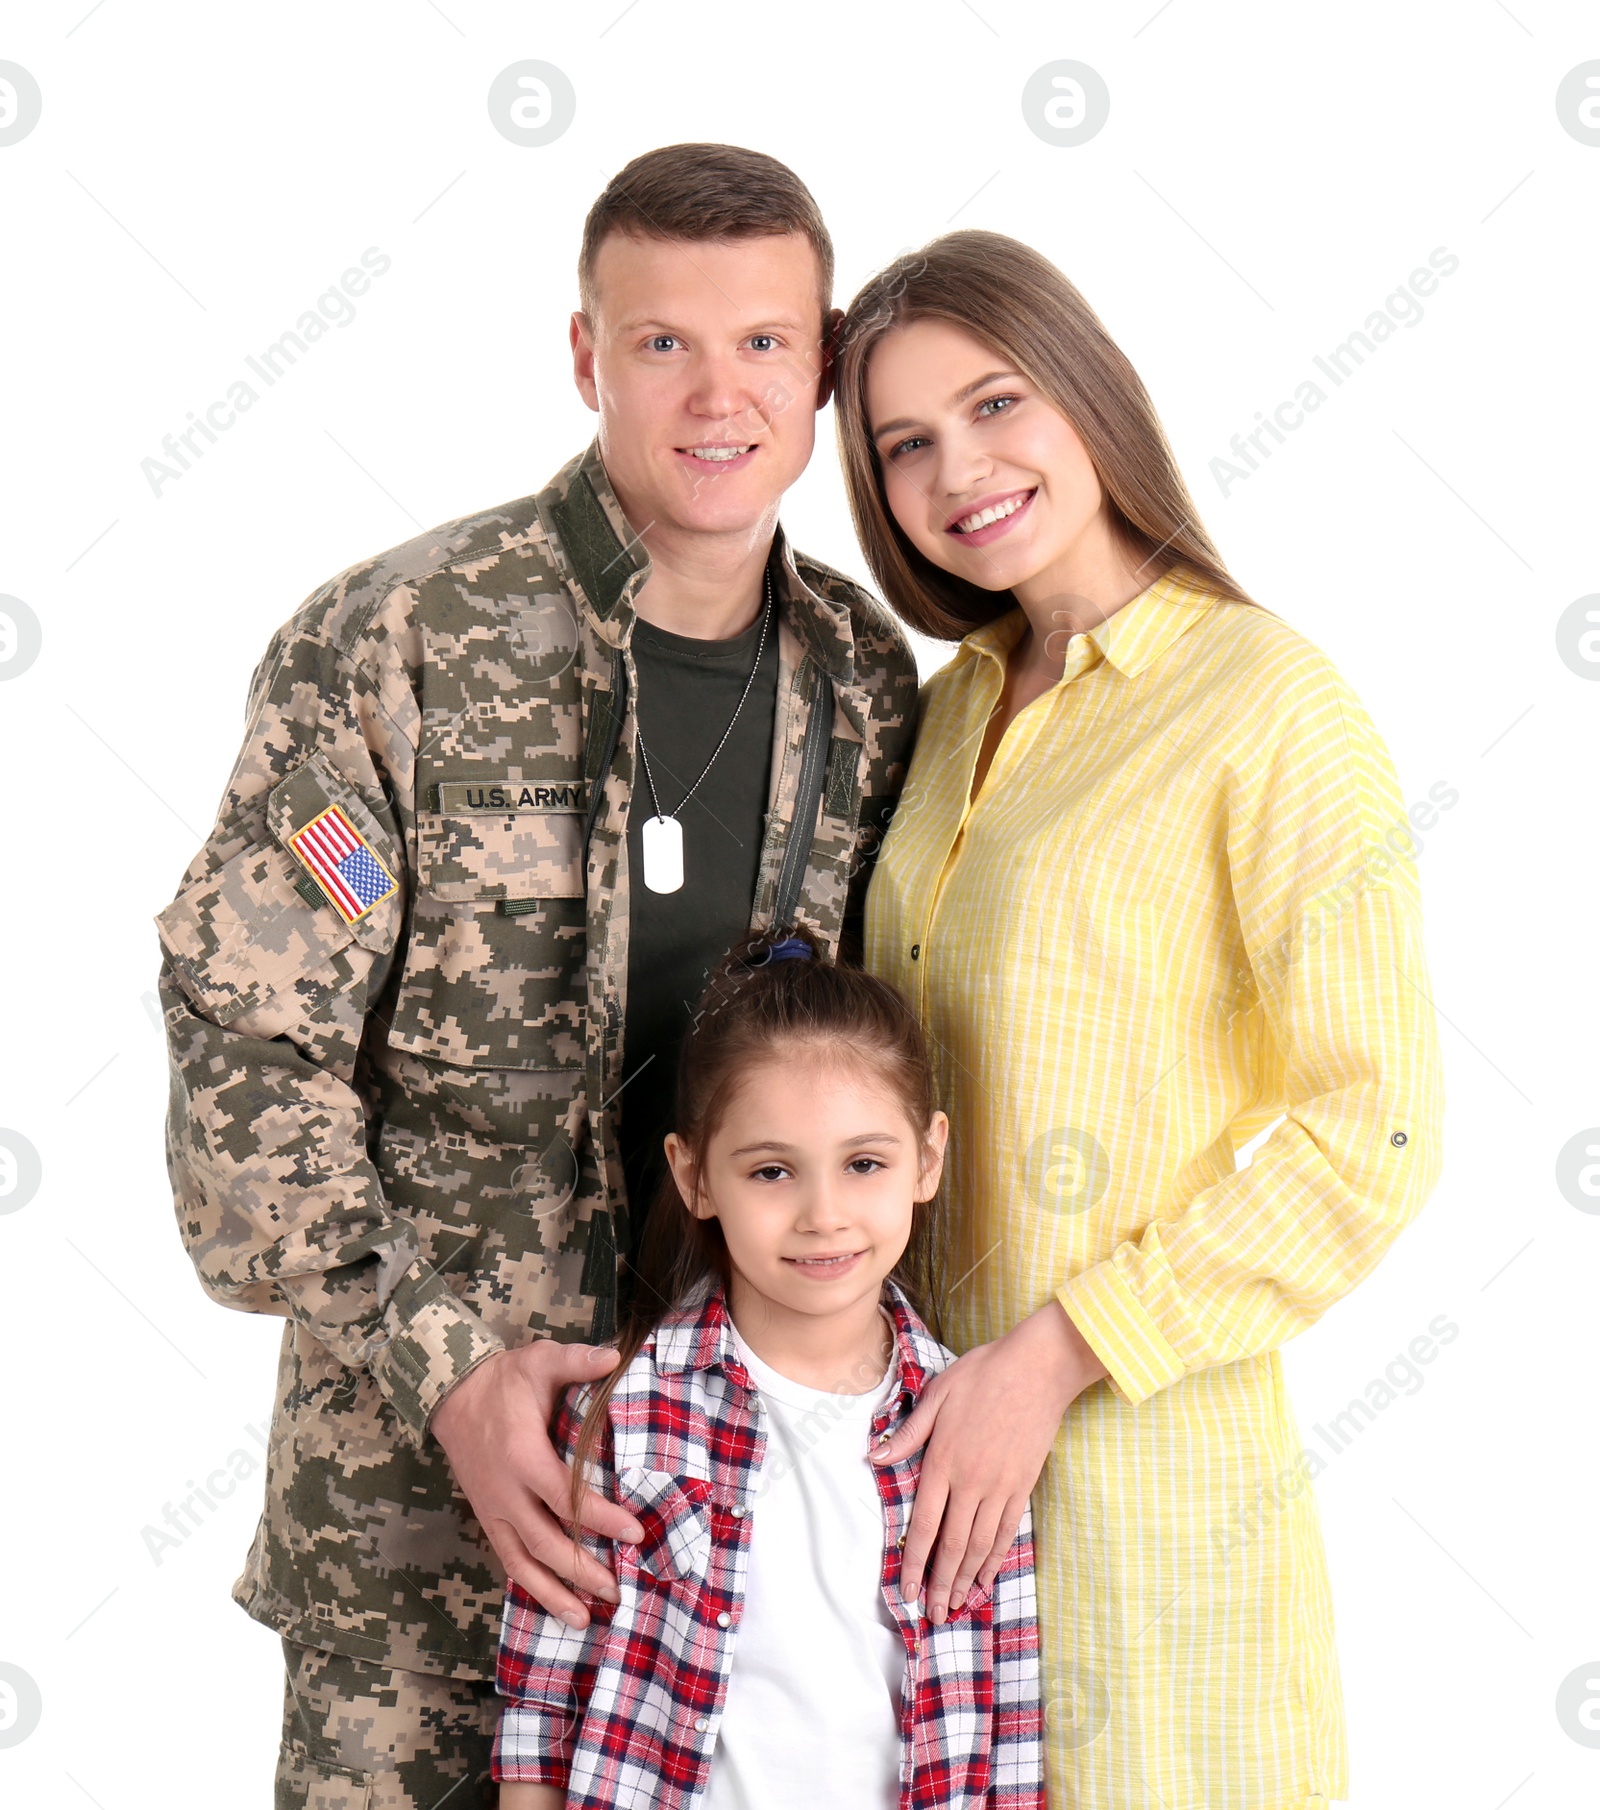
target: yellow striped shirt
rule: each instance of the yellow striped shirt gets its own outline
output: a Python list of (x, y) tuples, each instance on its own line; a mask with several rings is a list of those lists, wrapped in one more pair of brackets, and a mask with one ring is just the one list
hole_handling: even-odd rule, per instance
[[(926, 686), (916, 759), (868, 895), (867, 962), (909, 993), (929, 1031), (954, 1136), (942, 1200), (950, 1243), (945, 1338), (960, 1351), (1000, 1336), (1055, 1294), (1111, 1372), (1070, 1408), (1034, 1497), (1052, 1810), (1313, 1810), (1348, 1793), (1342, 1704), (1320, 1530), (1300, 1435), (1283, 1387), (1278, 1349), (1360, 1281), (1419, 1208), (1438, 1174), (1442, 1100), (1411, 834), (1389, 757), (1368, 716), (1324, 654), (1273, 614), (1212, 596), (1175, 572), (1068, 646), (1064, 678), (1009, 725), (975, 804), (968, 799), (976, 756), (1024, 619), (1018, 610), (973, 633)], [(1242, 1170), (1236, 1148), (1283, 1117)]]

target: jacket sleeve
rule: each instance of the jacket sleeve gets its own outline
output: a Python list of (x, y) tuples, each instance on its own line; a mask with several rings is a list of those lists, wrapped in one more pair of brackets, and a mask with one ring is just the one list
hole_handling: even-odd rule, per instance
[(1006, 1560), (996, 1577), (992, 1597), (994, 1680), (991, 1778), (986, 1803), (994, 1810), (1044, 1810), (1044, 1735), (1039, 1638), (1035, 1591), (1034, 1551), (1031, 1510), (1026, 1510)]
[[(587, 1629), (575, 1630), (546, 1612), (514, 1582), (509, 1582), (502, 1617), (496, 1672), (497, 1691), (504, 1700), (493, 1756), (494, 1779), (567, 1787), (577, 1732), (595, 1689), (599, 1653), (608, 1628), (613, 1605), (579, 1592), (592, 1617)], [(564, 1463), (571, 1463), (585, 1410), (594, 1393), (593, 1385), (575, 1385), (566, 1392), (556, 1418), (552, 1440)], [(609, 1428), (588, 1482), (609, 1501), (617, 1498)], [(609, 1566), (610, 1542), (585, 1534), (584, 1545)]]
[(858, 826), (841, 929), (840, 960), (856, 966), (863, 960), (865, 897), (876, 859), (896, 811), (914, 748), (919, 705), (917, 664), (904, 635), (880, 606), (873, 605), (874, 616), (882, 621), (871, 634), (857, 629), (857, 661), (865, 670), (871, 713), (866, 732), (866, 756), (860, 786)]
[(1285, 1115), (1246, 1168), (1226, 1176), (1057, 1289), (1058, 1299), (1108, 1368), (1114, 1390), (1134, 1404), (1193, 1370), (1266, 1353), (1308, 1328), (1369, 1273), (1425, 1200), (1439, 1174), (1443, 1100), (1411, 830), (1388, 754), (1359, 702), (1325, 658), (1311, 649), (1276, 696), (1254, 747), (1234, 755), (1225, 784), (1227, 861), (1247, 963), (1255, 1030), (1256, 1120)]
[[(420, 1444), (431, 1412), (450, 1387), (501, 1344), (421, 1257), (415, 1225), (391, 1211), (369, 1152), (377, 1135), (359, 1087), (357, 1058), (370, 1014), (401, 947), (408, 884), (405, 846), (415, 742), (396, 722), (410, 691), (359, 665), (315, 631), (292, 624), (275, 638), (254, 679), (245, 740), (211, 836), (187, 869), (177, 898), (157, 918), (164, 957), (160, 983), (169, 1045), (168, 1163), (182, 1235), (207, 1293), (231, 1308), (290, 1316), (346, 1364), (368, 1370), (411, 1440)], [(290, 847), (299, 830), (322, 819), (365, 847), (337, 905)]]

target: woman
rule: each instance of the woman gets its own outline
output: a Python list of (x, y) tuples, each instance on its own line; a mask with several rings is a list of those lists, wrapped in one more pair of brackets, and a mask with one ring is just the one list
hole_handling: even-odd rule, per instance
[[(841, 334), (839, 430), (855, 522), (881, 588), (910, 625), (962, 645), (926, 687), (915, 763), (868, 896), (868, 963), (912, 997), (932, 1038), (952, 1123), (944, 1337), (964, 1356), (931, 1386), (886, 1458), (929, 1442), (904, 1575), (923, 1574), (930, 1617), (996, 1571), (1030, 1492), (1035, 1510), (1050, 1797), (1057, 1810), (1315, 1810), (1347, 1793), (1345, 1741), (1328, 1585), (1306, 1454), (1284, 1390), (1278, 1349), (1360, 1281), (1419, 1209), (1439, 1170), (1440, 1086), (1407, 818), (1384, 745), (1327, 657), (1241, 590), (1206, 537), (1141, 381), (1074, 288), (1044, 258), (998, 234), (961, 231), (895, 263), (857, 296)], [(1279, 1120), (1244, 1168), (1236, 1150)]]

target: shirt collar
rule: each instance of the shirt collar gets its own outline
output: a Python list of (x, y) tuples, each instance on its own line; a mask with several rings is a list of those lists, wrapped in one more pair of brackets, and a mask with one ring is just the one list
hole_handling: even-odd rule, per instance
[[(615, 646), (628, 639), (634, 618), (632, 601), (647, 580), (651, 559), (626, 518), (607, 474), (597, 440), (564, 467), (537, 499), (540, 515), (552, 532), (556, 548), (595, 618), (600, 633)], [(818, 664), (837, 684), (849, 686), (854, 680), (854, 637), (849, 606), (812, 587), (801, 576), (781, 525), (775, 531), (773, 553), (774, 593), (786, 618)]]
[[(1104, 660), (1125, 677), (1135, 677), (1149, 667), (1219, 600), (1187, 569), (1175, 567), (1104, 621), (1084, 633), (1097, 654), (1091, 665)], [(961, 644), (958, 655), (990, 657), (1003, 666), (1007, 655), (1022, 635), (1027, 621), (1019, 606), (969, 634)]]
[[(665, 1317), (654, 1333), (654, 1361), (657, 1372), (664, 1375), (719, 1367), (749, 1388), (754, 1386), (734, 1347), (724, 1288), (719, 1280), (712, 1279), (700, 1285), (677, 1310)], [(942, 1368), (941, 1350), (897, 1283), (886, 1281), (884, 1300), (894, 1326), (900, 1394), (915, 1402), (921, 1395), (928, 1376)]]

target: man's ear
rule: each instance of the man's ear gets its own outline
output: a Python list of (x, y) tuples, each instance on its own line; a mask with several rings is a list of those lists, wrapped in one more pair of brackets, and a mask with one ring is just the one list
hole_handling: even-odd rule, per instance
[(582, 311), (575, 311), (571, 316), (569, 338), (573, 356), (575, 385), (589, 408), (599, 413), (598, 395), (594, 372), (595, 357), (593, 331), (588, 317)]
[(845, 318), (843, 310), (831, 307), (824, 315), (821, 342), (821, 372), (818, 387), (816, 407), (819, 412), (827, 403), (834, 393), (840, 333)]

